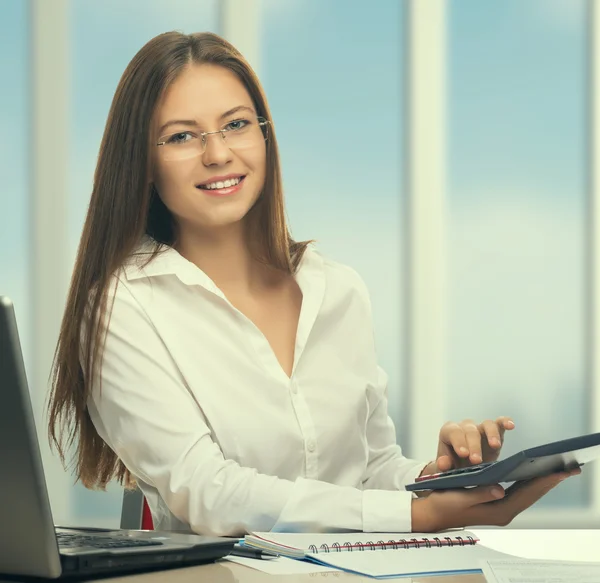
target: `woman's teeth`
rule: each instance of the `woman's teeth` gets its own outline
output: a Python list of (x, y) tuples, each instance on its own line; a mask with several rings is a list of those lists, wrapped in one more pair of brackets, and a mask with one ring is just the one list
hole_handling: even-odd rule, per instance
[(214, 189), (219, 189), (226, 188), (237, 185), (241, 180), (241, 178), (237, 178), (229, 179), (225, 181), (222, 181), (200, 185), (200, 188), (209, 190)]

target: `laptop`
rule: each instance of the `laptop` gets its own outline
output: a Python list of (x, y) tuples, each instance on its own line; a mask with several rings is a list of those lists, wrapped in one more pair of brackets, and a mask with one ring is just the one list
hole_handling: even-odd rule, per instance
[(137, 531), (54, 527), (22, 354), (13, 305), (10, 299), (0, 296), (0, 574), (49, 578), (58, 578), (87, 575), (100, 575), (181, 566), (211, 562), (229, 554), (238, 539), (152, 531)]

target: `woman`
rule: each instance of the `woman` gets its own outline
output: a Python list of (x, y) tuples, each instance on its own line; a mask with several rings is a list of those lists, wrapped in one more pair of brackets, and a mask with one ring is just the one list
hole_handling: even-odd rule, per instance
[(433, 494), (419, 499), (403, 489), (420, 474), (498, 458), (505, 430), (515, 427), (508, 417), (482, 423), (447, 423), (441, 430), (436, 461), (427, 464), (405, 458), (396, 443), (394, 427), (387, 413), (386, 376), (376, 363), (368, 291), (355, 271), (320, 256), (310, 242), (293, 242), (286, 226), (278, 153), (273, 122), (260, 83), (246, 61), (230, 44), (214, 34), (183, 35), (172, 31), (152, 39), (130, 62), (116, 90), (101, 146), (90, 204), (77, 257), (55, 359), (50, 407), (50, 437), (62, 456), (72, 440), (77, 440), (77, 477), (88, 487), (104, 487), (113, 477), (129, 486), (135, 479), (148, 500), (156, 528), (235, 536), (251, 530), (296, 530), (431, 531), (472, 524), (506, 524), (567, 475), (561, 474), (521, 484), (505, 494), (501, 487)]

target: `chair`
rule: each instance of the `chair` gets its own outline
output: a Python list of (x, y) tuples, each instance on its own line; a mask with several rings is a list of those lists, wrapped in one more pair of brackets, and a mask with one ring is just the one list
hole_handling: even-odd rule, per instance
[(125, 490), (123, 496), (120, 526), (121, 529), (141, 530), (154, 530), (152, 516), (146, 500), (141, 490), (137, 488), (134, 490)]

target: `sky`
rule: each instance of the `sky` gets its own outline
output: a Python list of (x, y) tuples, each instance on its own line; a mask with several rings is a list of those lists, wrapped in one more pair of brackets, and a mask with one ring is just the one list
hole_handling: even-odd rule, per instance
[[(447, 219), (446, 223), (448, 380), (447, 409), (449, 417), (519, 412), (519, 404), (543, 403), (539, 415), (523, 418), (520, 436), (506, 446), (531, 445), (536, 436), (551, 437), (555, 430), (567, 434), (586, 428), (585, 375), (586, 141), (586, 32), (584, 0), (449, 0), (447, 24)], [(355, 268), (365, 278), (371, 294), (380, 363), (390, 375), (390, 408), (402, 438), (403, 355), (406, 351), (404, 302), (404, 164), (405, 2), (385, 0), (370, 4), (359, 0), (262, 0), (260, 75), (270, 103), (281, 152), (287, 206), (294, 237), (317, 239), (322, 252)], [(70, 9), (71, 45), (69, 188), (69, 242), (74, 255), (88, 201), (99, 143), (114, 90), (128, 61), (151, 36), (170, 30), (219, 32), (218, 0), (72, 0)], [(3, 0), (0, 9), (0, 72), (5, 83), (0, 94), (0, 175), (4, 189), (0, 193), (0, 291), (15, 298), (25, 351), (34, 326), (28, 308), (28, 186), (30, 159), (28, 20), (26, 0)], [(77, 512), (98, 511), (104, 501), (77, 496)]]

